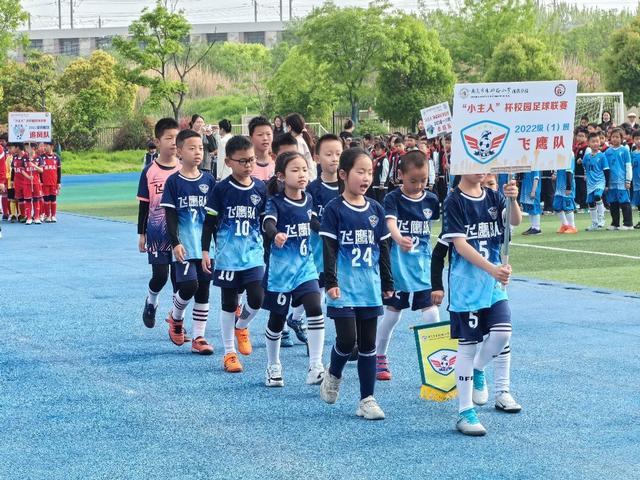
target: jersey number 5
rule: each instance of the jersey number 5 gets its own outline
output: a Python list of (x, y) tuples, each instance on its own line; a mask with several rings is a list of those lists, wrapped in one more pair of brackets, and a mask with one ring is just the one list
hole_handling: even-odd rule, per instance
[(478, 326), (479, 320), (478, 315), (477, 317), (477, 312), (469, 312), (469, 327), (473, 329), (474, 329)]

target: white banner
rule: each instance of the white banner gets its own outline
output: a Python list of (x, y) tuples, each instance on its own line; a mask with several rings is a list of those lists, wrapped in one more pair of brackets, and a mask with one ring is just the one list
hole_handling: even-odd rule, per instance
[(450, 133), (452, 130), (452, 120), (450, 108), (448, 102), (444, 102), (433, 106), (425, 108), (420, 111), (426, 133), (428, 139), (434, 138), (440, 135)]
[(556, 81), (468, 84), (457, 84), (454, 89), (453, 128), (450, 173), (455, 175), (462, 174), (508, 172), (536, 170), (553, 170), (569, 168), (571, 163), (575, 107), (576, 103), (577, 81), (573, 80)]
[(52, 133), (51, 114), (48, 112), (10, 112), (8, 117), (9, 129), (9, 142), (24, 143), (52, 142)]

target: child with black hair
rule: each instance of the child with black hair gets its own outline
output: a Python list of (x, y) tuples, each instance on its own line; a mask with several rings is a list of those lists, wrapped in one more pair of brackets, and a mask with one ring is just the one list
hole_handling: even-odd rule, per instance
[(56, 216), (57, 210), (57, 199), (61, 186), (61, 176), (62, 172), (61, 165), (61, 161), (58, 155), (53, 152), (53, 144), (49, 142), (44, 145), (45, 150), (40, 160), (43, 170), (42, 177), (45, 221), (49, 223), (53, 223), (57, 222)]
[(589, 150), (589, 146), (587, 141), (588, 131), (586, 128), (578, 128), (575, 138), (575, 142), (573, 147), (573, 151), (575, 160), (575, 169), (574, 173), (576, 188), (575, 196), (576, 208), (580, 208), (584, 209), (586, 206), (586, 175), (582, 160)]
[(147, 144), (147, 151), (144, 156), (143, 163), (142, 167), (143, 169), (154, 161), (158, 156), (157, 146), (154, 140), (150, 140)]
[(265, 382), (267, 387), (280, 387), (284, 385), (279, 355), (281, 333), (285, 324), (290, 303), (293, 307), (302, 306), (306, 314), (308, 323), (309, 366), (306, 381), (307, 385), (316, 385), (322, 382), (324, 371), (322, 363), (322, 354), (324, 339), (324, 320), (318, 276), (309, 244), (313, 204), (311, 196), (304, 191), (308, 182), (308, 167), (302, 154), (288, 152), (278, 156), (276, 160), (276, 176), (269, 183), (268, 188), (269, 198), (266, 205), (263, 223), (263, 230), (271, 245), (264, 281), (265, 297), (263, 308), (269, 311), (270, 315), (265, 333), (268, 359)]
[(387, 180), (389, 176), (389, 170), (390, 170), (388, 153), (385, 144), (382, 142), (375, 142), (373, 150), (373, 178), (371, 186), (367, 196), (379, 202), (383, 201), (387, 191)]
[(331, 353), (331, 362), (326, 368), (320, 394), (324, 401), (331, 404), (336, 402), (344, 368), (357, 342), (358, 348), (358, 373), (360, 384), (360, 401), (355, 414), (370, 420), (383, 419), (385, 415), (373, 396), (375, 381), (375, 351), (377, 317), (382, 313), (382, 299), (393, 296), (393, 280), (390, 267), (389, 248), (387, 240), (390, 236), (384, 218), (384, 210), (378, 202), (366, 198), (365, 193), (372, 182), (373, 166), (371, 158), (364, 149), (348, 149), (340, 155), (339, 176), (344, 185), (342, 195), (334, 199), (325, 207), (320, 233), (323, 238), (323, 256), (327, 302), (327, 315), (335, 320), (336, 342)]
[(248, 125), (249, 134), (254, 150), (256, 158), (256, 162), (252, 176), (266, 182), (273, 177), (275, 165), (271, 156), (271, 152), (273, 136), (272, 126), (268, 119), (262, 116), (258, 116), (251, 119)]
[(604, 228), (605, 218), (605, 208), (603, 200), (604, 192), (608, 183), (609, 173), (609, 169), (608, 162), (604, 153), (600, 151), (599, 146), (600, 139), (599, 134), (594, 132), (589, 134), (588, 139), (589, 149), (583, 159), (583, 164), (586, 172), (587, 194), (587, 203), (589, 208), (591, 219), (591, 224), (585, 231), (596, 231)]
[[(633, 174), (630, 153), (628, 147), (622, 144), (624, 140), (624, 130), (620, 128), (615, 128), (611, 131), (610, 140), (610, 146), (605, 152), (605, 156), (607, 160), (610, 172), (608, 187), (606, 194), (610, 205), (610, 210), (612, 222), (607, 230), (629, 230), (633, 229), (632, 214), (629, 191)], [(620, 211), (622, 211), (623, 220), (623, 224), (620, 226)]]

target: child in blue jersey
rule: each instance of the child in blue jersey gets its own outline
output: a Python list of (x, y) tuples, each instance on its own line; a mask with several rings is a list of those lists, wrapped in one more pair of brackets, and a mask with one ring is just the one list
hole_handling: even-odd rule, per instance
[[(444, 206), (444, 222), (442, 239), (450, 243), (449, 294), (449, 309), (451, 320), (451, 337), (459, 340), (458, 352), (456, 362), (456, 378), (459, 395), (459, 417), (456, 425), (458, 430), (467, 435), (483, 435), (487, 432), (477, 418), (472, 399), (475, 390), (484, 395), (486, 384), (484, 377), (484, 368), (494, 357), (499, 355), (509, 342), (511, 335), (511, 320), (505, 287), (511, 275), (511, 266), (502, 264), (500, 250), (506, 225), (503, 217), (508, 201), (512, 202), (509, 224), (516, 226), (520, 224), (522, 216), (517, 202), (518, 190), (515, 181), (510, 181), (504, 188), (504, 194), (481, 187), (484, 174), (462, 175), (459, 186), (446, 198)], [(481, 342), (482, 346), (476, 357), (476, 345)]]
[[(209, 198), (206, 207), (208, 215), (202, 237), (203, 267), (206, 272), (211, 270), (211, 260), (207, 253), (213, 236), (216, 242), (215, 269), (213, 273), (213, 284), (221, 288), (221, 307), (220, 319), (222, 336), (225, 353), (223, 363), (225, 371), (232, 373), (242, 372), (242, 367), (235, 348), (234, 335), (238, 343), (238, 351), (244, 355), (250, 355), (252, 351), (249, 335), (248, 326), (261, 307), (264, 296), (262, 284), (264, 273), (264, 250), (260, 224), (266, 201), (266, 188), (263, 182), (251, 176), (256, 160), (253, 147), (249, 139), (243, 136), (233, 136), (227, 143), (225, 149), (225, 163), (232, 170), (232, 174), (217, 184)], [(246, 290), (247, 301), (239, 318), (235, 318), (239, 295)]]
[(275, 171), (276, 177), (269, 182), (268, 191), (270, 195), (266, 205), (263, 227), (266, 237), (271, 243), (264, 283), (266, 291), (263, 306), (270, 314), (265, 334), (268, 360), (265, 383), (269, 387), (280, 387), (284, 385), (279, 355), (281, 333), (286, 321), (286, 317), (290, 304), (295, 306), (303, 305), (308, 323), (309, 368), (306, 381), (307, 385), (316, 385), (322, 382), (324, 371), (322, 363), (322, 354), (324, 339), (324, 324), (318, 275), (309, 244), (313, 203), (311, 196), (304, 191), (309, 179), (308, 166), (304, 157), (297, 152), (280, 154), (276, 160)]
[(344, 368), (357, 342), (358, 350), (358, 373), (360, 384), (360, 401), (355, 415), (371, 420), (384, 419), (384, 413), (373, 397), (376, 373), (375, 359), (376, 325), (378, 316), (382, 314), (382, 299), (393, 296), (393, 280), (390, 268), (389, 245), (385, 240), (390, 237), (384, 217), (384, 210), (379, 203), (364, 196), (372, 181), (373, 163), (367, 152), (360, 148), (351, 148), (341, 153), (339, 165), (339, 178), (345, 183), (342, 195), (330, 201), (324, 208), (320, 234), (323, 239), (323, 260), (327, 300), (327, 315), (335, 320), (336, 342), (331, 352), (331, 363), (327, 366), (321, 388), (321, 398), (326, 402), (332, 404), (336, 402)]
[(209, 309), (209, 289), (211, 274), (202, 269), (201, 238), (206, 213), (205, 206), (215, 184), (215, 180), (211, 174), (198, 169), (203, 160), (204, 154), (201, 136), (195, 131), (188, 129), (180, 132), (176, 138), (177, 153), (182, 162), (182, 168), (167, 179), (160, 204), (165, 208), (168, 235), (172, 245), (175, 261), (176, 291), (173, 298), (173, 307), (167, 319), (169, 326), (169, 336), (173, 343), (179, 346), (185, 343), (183, 320), (189, 301), (194, 297), (192, 352), (210, 356), (213, 352), (213, 348), (204, 338)]
[[(541, 224), (540, 220), (542, 211), (540, 199), (541, 191), (541, 176), (539, 171), (532, 171), (523, 174), (520, 196), (520, 201), (523, 211), (529, 214), (531, 227), (522, 234), (524, 235), (537, 235), (541, 234)], [(508, 175), (506, 181), (508, 181)]]
[[(624, 136), (624, 131), (620, 128), (615, 128), (611, 131), (610, 138), (610, 145), (604, 153), (608, 163), (610, 171), (609, 180), (606, 191), (607, 198), (609, 202), (612, 222), (607, 230), (630, 230), (633, 228), (632, 217), (632, 211), (629, 192), (633, 173), (632, 170), (631, 158), (628, 147), (622, 144)], [(622, 209), (623, 225), (620, 225), (620, 212)]]
[(553, 174), (552, 178), (555, 179), (555, 192), (553, 202), (553, 209), (560, 219), (561, 225), (557, 232), (561, 234), (574, 234), (578, 233), (575, 223), (575, 179), (573, 174), (574, 170), (575, 160), (572, 156), (571, 168), (558, 170)]
[[(633, 188), (632, 201), (632, 205), (638, 208), (640, 213), (640, 130), (636, 130), (632, 133), (633, 137), (634, 147), (631, 153), (632, 167), (632, 184)], [(640, 229), (640, 221), (633, 227), (636, 229)]]
[(603, 201), (603, 196), (609, 177), (609, 168), (607, 159), (604, 153), (600, 151), (600, 138), (599, 133), (593, 132), (588, 135), (588, 144), (589, 148), (582, 160), (585, 171), (587, 190), (587, 203), (591, 218), (591, 224), (585, 231), (594, 231), (603, 229), (604, 225), (605, 207)]
[(387, 350), (394, 329), (399, 321), (403, 310), (409, 308), (409, 296), (413, 296), (411, 307), (412, 311), (421, 310), (423, 323), (435, 323), (440, 320), (438, 308), (432, 304), (430, 275), (431, 263), (431, 221), (439, 219), (439, 201), (436, 195), (426, 190), (429, 175), (427, 159), (423, 152), (413, 150), (401, 157), (399, 174), (402, 181), (401, 187), (387, 194), (384, 201), (386, 222), (393, 241), (391, 248), (391, 266), (396, 290), (391, 298), (384, 300), (386, 307), (382, 320), (378, 325), (376, 345), (376, 380), (391, 380), (391, 373), (387, 358)]
[[(165, 209), (160, 205), (165, 183), (168, 177), (180, 169), (176, 155), (176, 137), (179, 132), (179, 124), (172, 118), (163, 118), (156, 123), (154, 130), (159, 155), (150, 161), (143, 170), (140, 177), (137, 197), (139, 201), (138, 224), (138, 248), (141, 253), (147, 253), (148, 261), (152, 269), (152, 276), (148, 285), (148, 293), (143, 311), (143, 323), (149, 328), (154, 328), (159, 294), (169, 278), (170, 268), (172, 261), (172, 246), (167, 234), (167, 228), (165, 216)], [(175, 289), (175, 271), (172, 271), (171, 279)]]

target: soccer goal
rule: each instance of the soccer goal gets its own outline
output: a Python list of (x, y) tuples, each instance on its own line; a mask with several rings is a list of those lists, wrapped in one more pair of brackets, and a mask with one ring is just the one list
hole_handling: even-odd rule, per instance
[(602, 114), (605, 110), (611, 113), (612, 121), (616, 126), (626, 121), (625, 114), (624, 98), (622, 92), (611, 92), (609, 93), (578, 93), (576, 101), (575, 124), (578, 125), (582, 116), (585, 115), (589, 118), (589, 122), (601, 123)]

